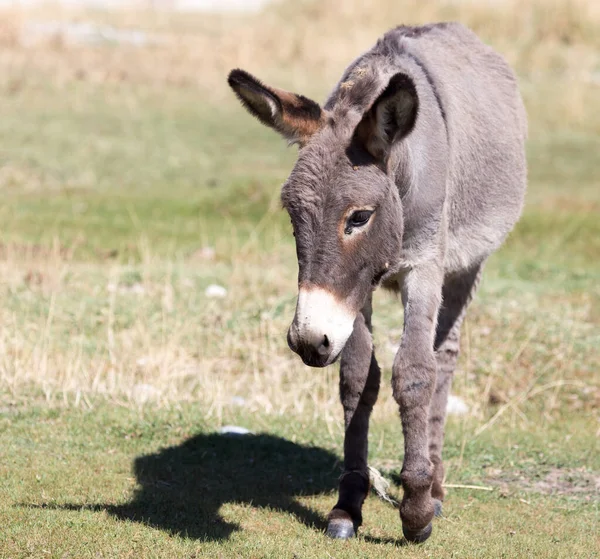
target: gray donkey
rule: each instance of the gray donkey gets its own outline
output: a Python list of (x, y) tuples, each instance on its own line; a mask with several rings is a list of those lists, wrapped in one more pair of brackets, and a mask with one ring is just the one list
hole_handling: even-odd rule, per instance
[(444, 496), (442, 452), (446, 403), (458, 355), (461, 323), (478, 284), (484, 261), (502, 242), (520, 216), (526, 185), (525, 141), (527, 133), (526, 115), (514, 75), (505, 60), (459, 23), (441, 23), (415, 27), (402, 26), (392, 30), (349, 66), (323, 107), (304, 97), (265, 85), (241, 69), (231, 71), (228, 82), (249, 112), (299, 147), (298, 160), (282, 190), (282, 201), (291, 218), (297, 247), (299, 295), (294, 319), (288, 333), (288, 344), (308, 366), (325, 367), (341, 356), (340, 391), (345, 420), (344, 473), (340, 479), (339, 499), (328, 518), (328, 535), (335, 538), (351, 538), (362, 523), (361, 509), (369, 489), (367, 458), (369, 418), (380, 387), (380, 370), (375, 357), (371, 331), (371, 294), (378, 285), (400, 292), (404, 308), (404, 331), (392, 372), (393, 395), (399, 406), (404, 436), (404, 462), (400, 477), (404, 492), (400, 512), (405, 539), (421, 543), (431, 535), (433, 514), (440, 514)]

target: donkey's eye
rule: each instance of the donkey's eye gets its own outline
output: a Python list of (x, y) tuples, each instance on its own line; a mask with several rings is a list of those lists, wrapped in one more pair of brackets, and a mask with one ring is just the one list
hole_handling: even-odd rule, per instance
[(352, 227), (359, 227), (363, 226), (367, 223), (374, 212), (371, 210), (360, 210), (355, 212), (348, 218), (348, 225)]

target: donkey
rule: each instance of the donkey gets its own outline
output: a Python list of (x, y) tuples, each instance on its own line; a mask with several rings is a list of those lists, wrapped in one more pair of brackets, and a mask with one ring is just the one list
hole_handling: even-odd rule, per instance
[(345, 420), (344, 471), (339, 484), (339, 500), (328, 517), (327, 534), (334, 538), (351, 538), (362, 523), (361, 509), (369, 489), (367, 459), (369, 418), (379, 392), (380, 375), (372, 340), (372, 292), (379, 286), (400, 292), (404, 310), (404, 330), (392, 371), (393, 396), (399, 406), (404, 436), (404, 461), (400, 477), (404, 492), (399, 511), (404, 535), (410, 542), (424, 542), (431, 534), (434, 514), (440, 515), (444, 496), (442, 450), (447, 399), (458, 355), (461, 323), (479, 282), (484, 261), (501, 244), (521, 214), (526, 184), (526, 114), (514, 75), (505, 60), (460, 23), (439, 23), (416, 27), (400, 26), (386, 33), (373, 48), (352, 62), (322, 108), (306, 97), (265, 85), (241, 69), (232, 70), (227, 81), (248, 111), (299, 148), (298, 160), (282, 188), (281, 201), (290, 215), (296, 241), (299, 292), (295, 315), (287, 336), (289, 346), (310, 367), (325, 367), (340, 358), (340, 394)]

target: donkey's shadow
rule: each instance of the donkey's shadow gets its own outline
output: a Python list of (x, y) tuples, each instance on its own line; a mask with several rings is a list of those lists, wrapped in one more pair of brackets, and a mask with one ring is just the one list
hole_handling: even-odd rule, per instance
[(177, 446), (164, 449), (156, 453), (138, 457), (134, 463), (134, 471), (138, 485), (132, 500), (125, 505), (99, 504), (90, 507), (78, 505), (64, 505), (59, 508), (78, 510), (83, 509), (104, 510), (118, 518), (136, 521), (185, 537), (211, 541), (227, 539), (233, 531), (240, 529), (239, 525), (226, 521), (220, 514), (220, 507), (226, 503), (244, 503), (290, 513), (307, 526), (323, 530), (326, 522), (322, 515), (298, 502), (296, 497), (328, 493), (336, 488), (339, 471), (338, 458), (330, 452), (317, 447), (303, 446), (272, 435), (238, 435), (200, 434)]

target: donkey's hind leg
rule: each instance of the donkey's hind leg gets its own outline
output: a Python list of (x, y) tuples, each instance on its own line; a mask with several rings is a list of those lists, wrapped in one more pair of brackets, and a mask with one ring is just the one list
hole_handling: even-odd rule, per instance
[(369, 478), (367, 466), (369, 418), (378, 395), (380, 384), (380, 370), (375, 358), (371, 333), (371, 298), (354, 323), (354, 330), (345, 347), (342, 354), (340, 372), (340, 396), (344, 411), (345, 427), (344, 452), (344, 471), (340, 480), (338, 501), (328, 517), (327, 535), (333, 538), (347, 539), (353, 536), (362, 522), (361, 508), (369, 490)]
[(460, 329), (468, 306), (474, 295), (481, 277), (482, 266), (478, 265), (469, 271), (446, 277), (443, 288), (443, 301), (439, 313), (434, 347), (436, 351), (437, 369), (436, 387), (430, 403), (429, 424), (429, 453), (434, 469), (431, 493), (436, 502), (436, 515), (441, 515), (441, 503), (444, 498), (444, 491), (442, 487), (444, 476), (444, 468), (442, 460), (442, 453), (447, 402), (460, 347)]

